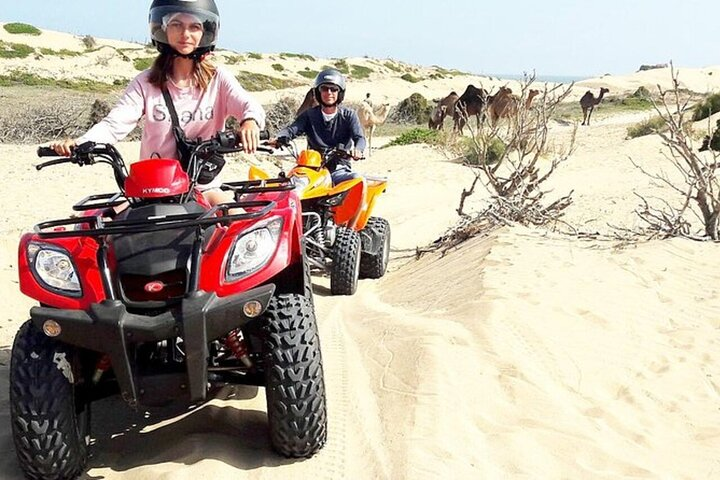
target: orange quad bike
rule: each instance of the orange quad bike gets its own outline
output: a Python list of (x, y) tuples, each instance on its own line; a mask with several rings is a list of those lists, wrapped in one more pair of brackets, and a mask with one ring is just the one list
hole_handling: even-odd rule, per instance
[[(287, 146), (296, 159), (296, 165), (288, 172), (279, 174), (291, 179), (301, 200), (304, 229), (308, 258), (312, 266), (329, 273), (331, 294), (336, 295), (351, 295), (355, 293), (359, 278), (380, 278), (385, 274), (389, 259), (391, 230), (389, 222), (383, 218), (371, 215), (377, 199), (386, 189), (387, 178), (367, 175), (344, 181), (333, 187), (330, 171), (326, 167), (329, 161), (338, 158), (352, 158), (351, 154), (339, 148), (329, 149), (324, 155), (314, 150), (303, 150), (298, 154), (296, 148), (291, 144)], [(249, 175), (251, 180), (269, 179), (270, 175), (257, 167), (251, 165)]]

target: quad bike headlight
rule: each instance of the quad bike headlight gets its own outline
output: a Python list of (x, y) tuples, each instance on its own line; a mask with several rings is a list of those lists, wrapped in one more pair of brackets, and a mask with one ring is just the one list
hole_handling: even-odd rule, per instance
[(295, 176), (291, 178), (296, 190), (299, 192), (304, 190), (309, 185), (310, 181), (309, 177), (303, 176)]
[(30, 243), (27, 249), (28, 259), (36, 278), (47, 288), (62, 294), (77, 296), (81, 293), (81, 288), (75, 267), (68, 253), (59, 247), (44, 244)]
[(268, 262), (276, 250), (280, 237), (283, 221), (281, 217), (273, 217), (256, 225), (252, 230), (245, 233), (236, 239), (227, 263), (225, 281), (234, 281), (253, 273), (258, 270)]

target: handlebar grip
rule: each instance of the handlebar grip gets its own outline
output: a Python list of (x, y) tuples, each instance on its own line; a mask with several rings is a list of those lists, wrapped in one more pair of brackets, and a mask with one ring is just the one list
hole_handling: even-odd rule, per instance
[(268, 130), (262, 130), (261, 132), (260, 130), (259, 139), (262, 141), (269, 140), (270, 138), (270, 134)]
[(57, 154), (53, 148), (49, 147), (38, 147), (37, 152), (37, 156), (40, 157), (58, 157), (63, 156), (58, 154)]

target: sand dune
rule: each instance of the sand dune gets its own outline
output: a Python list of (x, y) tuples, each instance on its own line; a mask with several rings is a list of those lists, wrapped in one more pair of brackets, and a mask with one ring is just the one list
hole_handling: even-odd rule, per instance
[[(378, 150), (357, 169), (389, 177), (388, 192), (378, 201), (377, 212), (389, 220), (393, 230), (391, 269), (382, 280), (362, 280), (356, 296), (330, 297), (327, 278), (313, 277), (323, 352), (328, 403), (329, 441), (315, 457), (302, 461), (283, 460), (269, 450), (263, 388), (228, 388), (206, 405), (194, 411), (154, 410), (148, 415), (132, 412), (116, 398), (98, 403), (93, 412), (94, 447), (86, 478), (125, 479), (245, 478), (384, 479), (419, 478), (720, 478), (717, 448), (720, 437), (720, 335), (720, 258), (717, 244), (679, 240), (647, 242), (623, 248), (610, 241), (584, 240), (540, 229), (507, 227), (444, 254), (428, 254), (416, 261), (414, 248), (430, 243), (455, 222), (460, 191), (472, 181), (472, 172), (429, 147), (416, 145)], [(0, 200), (8, 208), (0, 221), (0, 279), (4, 292), (0, 342), (0, 478), (21, 479), (10, 434), (8, 395), (10, 346), (32, 303), (17, 291), (17, 238), (39, 221), (66, 215), (73, 203), (88, 194), (115, 190), (109, 169), (66, 166), (35, 172), (34, 146), (0, 145), (5, 175)], [(663, 165), (662, 145), (655, 136), (626, 140), (626, 127), (649, 114), (628, 114), (602, 118), (578, 132), (576, 152), (554, 175), (552, 196), (575, 191), (564, 220), (582, 230), (607, 234), (614, 227), (638, 227), (636, 195), (668, 195), (648, 182), (630, 160), (647, 167)], [(660, 71), (625, 79), (600, 78), (581, 83), (578, 91), (618, 82), (611, 87), (631, 92), (639, 82), (659, 81)], [(245, 179), (248, 163), (237, 160), (226, 165), (225, 179)], [(377, 84), (377, 94), (396, 99), (403, 85), (391, 82)], [(553, 125), (552, 137), (561, 144), (570, 137), (572, 125)], [(701, 92), (708, 72), (689, 71), (687, 76)], [(122, 143), (120, 149), (129, 159), (138, 155), (137, 143)], [(487, 194), (479, 192), (468, 207), (478, 208)]]

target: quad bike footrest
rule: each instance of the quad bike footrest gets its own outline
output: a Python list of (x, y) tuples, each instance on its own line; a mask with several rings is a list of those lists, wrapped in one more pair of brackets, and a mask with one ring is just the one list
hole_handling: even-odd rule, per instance
[(208, 343), (251, 321), (243, 312), (243, 305), (250, 300), (257, 300), (265, 311), (275, 289), (275, 284), (268, 284), (234, 295), (219, 297), (214, 293), (199, 291), (189, 295), (176, 307), (159, 315), (151, 316), (129, 313), (124, 304), (117, 300), (107, 300), (92, 305), (88, 311), (39, 307), (32, 307), (30, 314), (34, 325), (42, 331), (46, 320), (54, 320), (60, 327), (60, 333), (54, 338), (63, 343), (110, 355), (114, 373), (119, 385), (122, 397), (133, 409), (139, 404), (152, 404), (153, 398), (144, 399), (140, 393), (134, 359), (130, 354), (133, 345), (181, 337), (184, 343), (187, 371), (187, 390), (191, 401), (205, 400), (207, 389)]

